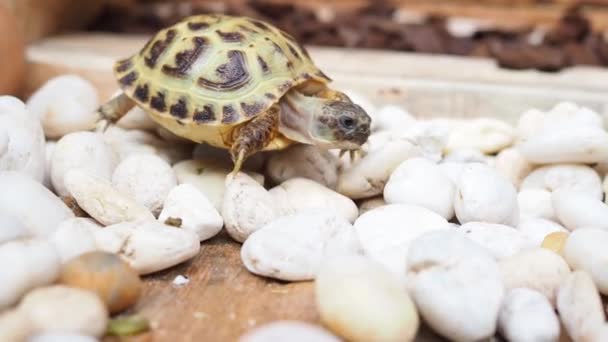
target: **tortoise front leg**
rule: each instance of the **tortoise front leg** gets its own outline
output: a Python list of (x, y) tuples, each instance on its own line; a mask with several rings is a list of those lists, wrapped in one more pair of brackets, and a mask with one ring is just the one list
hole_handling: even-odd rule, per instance
[(102, 131), (104, 131), (112, 124), (116, 123), (121, 118), (135, 106), (135, 102), (123, 93), (119, 94), (121, 95), (116, 96), (101, 106), (98, 110), (99, 118), (98, 123), (102, 123)]
[(234, 142), (231, 147), (231, 153), (234, 164), (233, 175), (239, 172), (245, 159), (266, 147), (276, 136), (278, 131), (279, 123), (280, 107), (274, 104), (269, 110), (258, 116), (237, 130)]

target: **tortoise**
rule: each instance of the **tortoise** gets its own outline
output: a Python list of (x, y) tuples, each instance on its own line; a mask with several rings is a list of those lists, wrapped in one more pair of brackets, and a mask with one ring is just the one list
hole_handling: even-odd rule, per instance
[(291, 35), (268, 23), (247, 17), (218, 14), (190, 16), (157, 32), (137, 53), (114, 63), (114, 75), (122, 91), (98, 109), (99, 121), (107, 127), (116, 122), (136, 105), (144, 109), (153, 120), (173, 133), (196, 143), (204, 143), (229, 150), (234, 164), (233, 174), (238, 172), (246, 158), (260, 151), (281, 150), (295, 143), (315, 145), (327, 149), (339, 149), (352, 152), (359, 150), (369, 137), (371, 119), (364, 109), (342, 92), (329, 88), (330, 78), (317, 68), (306, 50)]

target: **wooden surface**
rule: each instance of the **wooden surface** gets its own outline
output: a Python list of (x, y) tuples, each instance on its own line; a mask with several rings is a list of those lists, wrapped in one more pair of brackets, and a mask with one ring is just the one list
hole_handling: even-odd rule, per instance
[[(153, 341), (233, 341), (253, 327), (271, 321), (283, 319), (294, 319), (312, 322), (318, 322), (318, 317), (315, 307), (312, 282), (300, 282), (288, 283), (276, 281), (252, 275), (242, 265), (240, 258), (240, 245), (223, 233), (213, 239), (202, 243), (202, 250), (193, 260), (173, 268), (144, 278), (145, 288), (141, 300), (133, 310), (149, 318), (153, 327), (151, 336)], [(190, 280), (187, 285), (180, 287), (173, 287), (172, 282), (177, 275), (187, 276)]]

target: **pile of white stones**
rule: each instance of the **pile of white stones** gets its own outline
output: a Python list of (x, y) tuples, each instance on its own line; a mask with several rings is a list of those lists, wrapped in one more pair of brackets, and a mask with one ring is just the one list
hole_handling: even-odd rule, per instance
[[(608, 330), (600, 295), (608, 292), (608, 206), (603, 202), (608, 182), (602, 182), (608, 171), (608, 136), (602, 116), (591, 110), (566, 101), (545, 112), (533, 109), (522, 114), (516, 126), (492, 118), (417, 120), (395, 105), (376, 108), (364, 98), (351, 94), (373, 117), (372, 133), (361, 159), (340, 158), (337, 151), (325, 151), (301, 144), (284, 151), (258, 154), (246, 162), (245, 171), (233, 176), (228, 152), (186, 142), (154, 124), (138, 107), (104, 133), (93, 131), (99, 99), (93, 86), (77, 76), (66, 75), (50, 80), (24, 103), (13, 97), (0, 98), (0, 284), (0, 340), (87, 341), (102, 337), (110, 313), (89, 291), (56, 284), (61, 265), (92, 250), (117, 254), (142, 276), (188, 261), (199, 253), (201, 245), (224, 229), (241, 247), (242, 264), (253, 274), (289, 281), (314, 281), (316, 304), (324, 328), (301, 322), (281, 321), (255, 329), (240, 338), (244, 341), (270, 341), (282, 336), (303, 341), (412, 341), (424, 321), (434, 332), (452, 341), (477, 341), (499, 334), (510, 341), (557, 341), (562, 334), (576, 341), (608, 341)], [(76, 202), (78, 211), (67, 206), (68, 201)]]

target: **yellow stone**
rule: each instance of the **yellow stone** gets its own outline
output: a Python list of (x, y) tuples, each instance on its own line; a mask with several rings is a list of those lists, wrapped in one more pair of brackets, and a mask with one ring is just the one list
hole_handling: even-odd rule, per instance
[(558, 232), (554, 232), (547, 235), (545, 237), (541, 244), (541, 247), (551, 250), (561, 255), (562, 250), (569, 235), (569, 233), (560, 231)]

